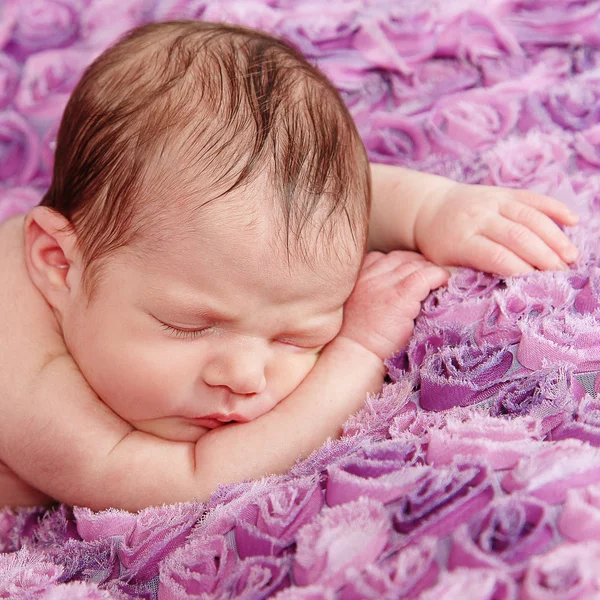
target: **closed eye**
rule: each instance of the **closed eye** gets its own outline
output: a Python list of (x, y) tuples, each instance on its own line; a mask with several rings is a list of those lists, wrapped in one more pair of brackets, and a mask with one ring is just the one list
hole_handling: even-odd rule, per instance
[(209, 330), (213, 327), (207, 327), (192, 329), (188, 329), (176, 327), (168, 324), (164, 322), (157, 319), (159, 322), (162, 328), (174, 337), (185, 339), (195, 339), (206, 333)]

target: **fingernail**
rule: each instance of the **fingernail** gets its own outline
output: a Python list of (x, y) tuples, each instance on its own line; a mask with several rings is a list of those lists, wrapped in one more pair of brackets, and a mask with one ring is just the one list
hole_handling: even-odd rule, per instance
[(577, 248), (573, 246), (569, 246), (563, 253), (563, 257), (566, 261), (570, 263), (575, 261), (578, 257), (578, 252)]
[(568, 212), (570, 213), (570, 217), (572, 221), (577, 222), (579, 221), (579, 215), (575, 212), (571, 210)]
[(561, 261), (558, 264), (558, 266), (557, 270), (568, 271), (569, 269), (568, 265)]

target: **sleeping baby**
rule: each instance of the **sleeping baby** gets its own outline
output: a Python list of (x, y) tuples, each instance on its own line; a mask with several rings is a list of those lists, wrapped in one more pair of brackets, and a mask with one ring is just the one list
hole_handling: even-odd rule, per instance
[(560, 202), (531, 192), (466, 185), (400, 168), (370, 165), (353, 121), (333, 85), (290, 46), (261, 32), (228, 25), (185, 21), (146, 25), (135, 30), (93, 61), (73, 93), (60, 124), (52, 183), (40, 206), (0, 226), (2, 344), (0, 351), (0, 505), (23, 506), (59, 501), (99, 509), (110, 507), (136, 510), (150, 505), (207, 498), (219, 484), (281, 472), (341, 431), (341, 425), (384, 380), (384, 358), (408, 343), (422, 300), (449, 277), (443, 266), (461, 264), (510, 276), (539, 269), (566, 269), (578, 254), (557, 224), (574, 224), (577, 218)]

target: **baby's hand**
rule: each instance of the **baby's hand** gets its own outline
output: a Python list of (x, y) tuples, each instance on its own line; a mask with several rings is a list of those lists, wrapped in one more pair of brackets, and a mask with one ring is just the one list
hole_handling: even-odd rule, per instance
[(578, 216), (557, 200), (529, 191), (476, 185), (456, 184), (441, 196), (423, 204), (415, 221), (414, 238), (416, 247), (430, 260), (441, 265), (462, 265), (506, 276), (527, 273), (536, 270), (567, 270), (567, 264), (577, 259), (577, 250), (555, 222), (566, 225), (575, 225)]
[(344, 323), (338, 336), (350, 339), (383, 359), (407, 344), (413, 331), (414, 321), (420, 310), (422, 301), (426, 298), (430, 291), (444, 284), (447, 280), (449, 275), (447, 271), (430, 263), (420, 254), (407, 251), (394, 251), (387, 254), (372, 251), (366, 256), (356, 285), (344, 308)]

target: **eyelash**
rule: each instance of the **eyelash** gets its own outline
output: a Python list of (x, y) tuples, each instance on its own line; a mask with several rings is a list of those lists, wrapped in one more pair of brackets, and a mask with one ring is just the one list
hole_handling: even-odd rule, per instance
[(162, 328), (167, 331), (171, 334), (177, 337), (184, 339), (195, 339), (197, 338), (207, 331), (211, 327), (206, 327), (201, 329), (195, 330), (189, 330), (179, 329), (165, 323), (161, 321), (160, 323)]

